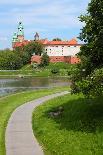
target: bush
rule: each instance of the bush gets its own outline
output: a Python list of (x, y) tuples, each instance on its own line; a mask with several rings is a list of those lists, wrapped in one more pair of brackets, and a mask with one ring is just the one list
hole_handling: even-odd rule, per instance
[(49, 60), (50, 62), (49, 55), (48, 57), (47, 53), (44, 53), (41, 58), (41, 61), (40, 66), (43, 67), (50, 65), (49, 64)]
[(72, 84), (72, 87), (73, 93), (77, 93), (82, 92), (85, 96), (89, 97), (93, 97), (102, 96), (103, 94), (103, 68), (99, 69), (94, 70), (94, 72), (90, 74), (90, 75), (85, 78), (82, 78), (80, 82), (80, 78), (77, 82), (77, 78)]
[(20, 69), (23, 65), (21, 57), (16, 53), (13, 51), (7, 51), (3, 50), (5, 51), (0, 52), (0, 69), (3, 70), (13, 70)]
[(57, 68), (55, 68), (51, 70), (51, 73), (54, 74), (58, 74), (59, 73), (59, 69)]

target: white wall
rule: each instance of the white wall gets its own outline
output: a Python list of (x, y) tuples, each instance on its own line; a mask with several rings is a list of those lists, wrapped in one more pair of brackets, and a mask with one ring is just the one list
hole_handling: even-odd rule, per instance
[(80, 46), (72, 46), (68, 47), (70, 46), (55, 45), (53, 46), (45, 46), (45, 53), (46, 51), (48, 55), (51, 56), (76, 56), (74, 55), (80, 52)]

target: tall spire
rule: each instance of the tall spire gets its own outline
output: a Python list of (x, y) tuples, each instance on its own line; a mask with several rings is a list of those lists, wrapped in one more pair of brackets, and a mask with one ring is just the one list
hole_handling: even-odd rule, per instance
[(24, 28), (22, 22), (19, 22), (18, 28), (18, 32), (17, 35), (23, 35), (24, 37)]
[(24, 40), (24, 28), (22, 22), (19, 22), (17, 35), (18, 36), (18, 40), (21, 42), (25, 41)]
[(34, 35), (34, 40), (37, 41), (39, 40), (39, 35), (36, 31), (35, 37)]

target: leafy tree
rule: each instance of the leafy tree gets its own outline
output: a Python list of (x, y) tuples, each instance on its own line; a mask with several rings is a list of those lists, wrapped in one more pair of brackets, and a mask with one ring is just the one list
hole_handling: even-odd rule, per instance
[(24, 65), (30, 63), (31, 57), (33, 54), (37, 55), (41, 55), (42, 54), (44, 49), (43, 50), (43, 45), (39, 42), (33, 41), (31, 42), (25, 46), (15, 48), (15, 52), (19, 54), (19, 55), (22, 59)]
[(22, 61), (22, 59), (13, 51), (9, 51), (11, 50), (7, 51), (4, 51), (0, 52), (0, 69), (3, 70), (13, 70), (21, 68), (23, 66)]
[(63, 41), (59, 38), (54, 38), (53, 41)]
[(43, 45), (39, 42), (36, 41), (34, 42), (35, 41), (31, 42), (25, 46), (24, 47), (24, 51), (27, 52), (30, 57), (31, 57), (31, 55), (35, 53), (35, 55), (41, 55), (42, 54), (44, 49), (43, 50)]
[(49, 55), (48, 57), (47, 53), (44, 53), (41, 58), (41, 61), (40, 66), (44, 66), (42, 67), (47, 66), (49, 65), (49, 60), (50, 62)]
[(81, 15), (80, 18), (81, 22), (84, 22), (85, 24), (85, 25), (82, 30), (80, 34), (80, 40), (85, 42), (86, 43), (85, 45), (81, 47), (81, 53), (80, 51), (79, 55), (82, 61), (83, 67), (85, 67), (87, 74), (94, 70), (94, 69), (98, 67), (98, 68), (102, 66), (103, 64), (103, 42), (102, 44), (103, 36), (103, 0), (91, 0), (91, 1), (88, 6), (88, 11), (86, 15)]
[[(72, 81), (73, 79), (73, 86), (72, 84), (73, 90), (73, 92), (81, 92), (86, 95), (91, 95), (91, 89), (95, 91), (96, 91), (95, 86), (92, 86), (96, 84), (97, 86), (97, 83), (95, 80), (93, 84), (92, 76), (97, 76), (96, 71), (96, 69), (101, 69), (103, 66), (103, 42), (102, 44), (103, 36), (103, 0), (91, 0), (91, 1), (88, 6), (87, 14), (85, 15), (81, 15), (80, 17), (80, 21), (85, 23), (84, 27), (82, 29), (79, 37), (81, 41), (84, 41), (85, 43), (81, 48), (81, 50), (79, 54), (78, 55), (79, 58), (80, 56), (81, 62), (78, 66), (79, 71), (74, 75), (73, 76)], [(98, 80), (99, 85), (98, 84), (97, 91), (99, 88), (99, 86), (101, 87), (102, 91), (100, 91), (102, 96), (103, 92), (103, 89), (101, 79), (99, 82)], [(101, 94), (99, 93), (95, 93), (94, 96), (98, 94), (99, 95)], [(101, 72), (98, 71), (98, 77)], [(93, 97), (93, 92), (92, 95)], [(100, 76), (101, 78), (101, 75)]]

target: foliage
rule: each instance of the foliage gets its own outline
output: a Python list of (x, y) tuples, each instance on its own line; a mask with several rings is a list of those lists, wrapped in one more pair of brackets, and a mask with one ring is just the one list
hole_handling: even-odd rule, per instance
[(73, 85), (74, 88), (72, 89), (77, 92), (81, 92), (85, 95), (87, 96), (85, 97), (92, 97), (99, 96), (103, 94), (103, 68), (99, 69), (94, 70), (94, 72), (93, 72), (84, 79), (85, 78), (81, 78), (81, 81), (78, 80), (77, 82), (77, 79)]
[(50, 62), (49, 55), (48, 57), (47, 53), (43, 53), (42, 58), (41, 56), (41, 61), (40, 66), (45, 67), (43, 66), (48, 66), (49, 64), (49, 60)]
[(103, 38), (103, 1), (101, 0), (91, 0), (91, 3), (89, 3), (88, 8), (88, 12), (87, 14), (83, 16), (83, 15), (80, 16), (80, 20), (83, 22), (85, 22), (85, 26), (83, 28), (79, 38), (87, 44), (81, 47), (81, 52), (79, 54), (80, 58), (81, 57), (83, 56), (85, 59), (87, 69), (86, 67), (86, 69), (87, 73), (89, 69), (89, 73), (90, 72), (95, 69), (95, 68), (100, 67), (103, 65), (103, 46), (102, 42)]
[[(98, 85), (97, 88), (98, 90), (99, 88), (98, 86), (101, 85), (101, 81), (98, 81), (98, 83), (95, 81), (90, 80), (90, 78), (88, 78), (92, 76), (92, 73), (94, 77), (95, 75), (96, 69), (101, 69), (99, 70), (98, 71), (99, 76), (101, 76), (100, 72), (101, 72), (103, 65), (103, 46), (102, 42), (103, 38), (103, 1), (101, 0), (91, 0), (91, 1), (88, 6), (88, 11), (86, 15), (81, 15), (80, 17), (80, 21), (85, 23), (84, 27), (83, 27), (79, 37), (81, 41), (84, 41), (85, 43), (81, 48), (81, 50), (79, 54), (78, 53), (78, 58), (79, 56), (81, 60), (81, 64), (77, 67), (79, 68), (79, 72), (76, 74), (78, 75), (77, 78), (74, 74), (73, 81), (74, 86), (73, 87), (75, 92), (81, 91), (82, 93), (86, 95), (93, 94), (93, 96), (96, 95), (102, 95), (103, 93), (103, 91), (99, 91), (99, 93), (97, 93), (97, 90), (94, 94), (89, 91), (89, 89), (91, 89), (95, 91), (96, 87), (95, 85)], [(91, 88), (91, 84), (92, 86), (94, 88)]]
[(3, 69), (6, 70), (13, 70), (21, 68), (23, 65), (21, 57), (16, 53), (13, 51), (4, 51), (0, 52), (0, 69), (3, 70)]
[(16, 47), (14, 51), (12, 51), (8, 49), (4, 50), (5, 51), (0, 51), (0, 69), (3, 70), (13, 70), (20, 69), (22, 66), (27, 64), (30, 63), (31, 59), (31, 56), (35, 53), (37, 55), (41, 55), (43, 52), (43, 45), (41, 43), (37, 42), (31, 42), (25, 46), (20, 47)]
[(63, 41), (59, 38), (54, 38), (53, 41)]
[(33, 54), (37, 55), (41, 55), (42, 54), (44, 49), (43, 50), (43, 45), (39, 42), (36, 41), (34, 42), (35, 41), (31, 42), (30, 43), (26, 45), (21, 47), (17, 47), (15, 50), (16, 52), (17, 50), (17, 52), (22, 58), (23, 64), (25, 65), (29, 63), (30, 63), (31, 59), (31, 57)]
[(53, 68), (52, 70), (51, 68), (51, 73), (54, 74), (58, 74), (60, 72), (59, 68)]
[(31, 42), (25, 46), (24, 47), (24, 52), (28, 53), (30, 56), (31, 58), (31, 54), (32, 56), (35, 52), (35, 55), (41, 55), (43, 52), (43, 45), (39, 42), (36, 41), (34, 42), (35, 41)]

